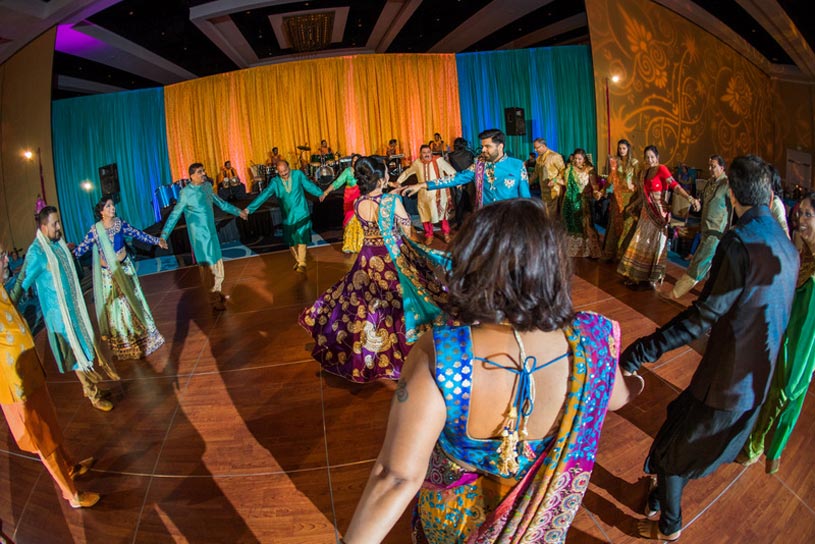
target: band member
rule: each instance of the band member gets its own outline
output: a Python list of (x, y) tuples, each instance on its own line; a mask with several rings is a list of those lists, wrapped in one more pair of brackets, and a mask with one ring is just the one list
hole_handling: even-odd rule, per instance
[[(420, 218), (423, 224), (426, 244), (430, 245), (434, 238), (433, 224), (440, 221), (443, 240), (448, 243), (450, 239), (450, 229), (448, 219), (453, 216), (454, 204), (449, 188), (430, 192), (425, 188), (418, 190), (418, 209)], [(445, 160), (438, 156), (432, 156), (430, 145), (423, 145), (420, 149), (420, 158), (413, 162), (397, 179), (397, 184), (401, 185), (410, 175), (415, 175), (420, 183), (456, 174), (455, 169)]]
[[(214, 219), (213, 204), (230, 214), (246, 219), (249, 215), (225, 201), (213, 192), (212, 187), (209, 183), (205, 183), (206, 175), (204, 166), (200, 163), (194, 163), (189, 166), (190, 183), (182, 189), (179, 200), (168, 217), (160, 237), (166, 241), (183, 213), (185, 214), (193, 255), (198, 264), (208, 266), (212, 274), (213, 282), (209, 298), (214, 310), (224, 311), (226, 297), (221, 290), (224, 279), (224, 270), (221, 250)], [(203, 280), (208, 284), (209, 278)]]
[(434, 133), (434, 138), (429, 143), (431, 150), (432, 154), (437, 156), (442, 155), (446, 155), (450, 149), (448, 147), (441, 137), (440, 133)]
[(385, 156), (390, 157), (394, 155), (401, 155), (402, 152), (398, 144), (398, 140), (394, 138), (389, 140), (385, 152)]
[(245, 197), (246, 192), (238, 176), (237, 171), (231, 164), (231, 161), (227, 160), (222, 167), (219, 175), (218, 188), (218, 196), (225, 200), (233, 200)]
[(248, 214), (253, 213), (269, 198), (274, 196), (279, 200), (283, 219), (283, 237), (285, 242), (289, 247), (296, 261), (295, 268), (298, 272), (306, 272), (306, 252), (307, 244), (311, 242), (311, 230), (312, 225), (305, 194), (306, 192), (318, 198), (322, 196), (322, 190), (301, 172), (291, 170), (286, 160), (278, 161), (278, 177), (272, 179), (268, 187), (263, 190), (249, 205), (242, 213)]
[(265, 163), (267, 166), (271, 166), (276, 167), (279, 161), (283, 160), (283, 156), (279, 152), (278, 147), (273, 147), (271, 151), (268, 153), (268, 157)]
[(326, 140), (322, 139), (320, 143), (320, 146), (318, 150), (318, 154), (322, 156), (327, 160), (331, 160), (333, 153), (331, 148), (328, 144)]

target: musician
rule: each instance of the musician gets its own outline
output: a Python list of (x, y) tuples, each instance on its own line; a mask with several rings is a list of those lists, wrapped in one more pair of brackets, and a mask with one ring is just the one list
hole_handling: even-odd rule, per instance
[(401, 155), (402, 152), (398, 144), (398, 140), (394, 138), (389, 140), (386, 149), (385, 153), (386, 157), (390, 157), (394, 155)]
[(440, 133), (434, 133), (433, 141), (432, 139), (429, 144), (432, 154), (436, 156), (446, 155), (449, 151), (449, 147), (445, 143), (441, 137)]
[(273, 147), (271, 151), (268, 153), (268, 157), (265, 162), (266, 166), (274, 167), (276, 168), (279, 161), (283, 160), (283, 156), (279, 152), (278, 147)]
[(238, 199), (244, 198), (246, 193), (244, 187), (239, 178), (236, 169), (231, 165), (231, 161), (227, 160), (221, 168), (218, 178), (218, 196), (225, 200), (232, 201)]
[[(448, 220), (453, 215), (454, 207), (453, 200), (449, 188), (430, 192), (422, 188), (418, 193), (418, 207), (419, 215), (424, 227), (426, 245), (433, 243), (434, 235), (433, 225), (440, 221), (443, 240), (447, 243), (450, 239), (450, 228)], [(397, 184), (401, 185), (410, 175), (416, 175), (420, 184), (442, 177), (455, 175), (456, 171), (447, 161), (440, 157), (433, 156), (429, 145), (423, 145), (420, 149), (420, 158), (413, 162), (397, 179)]]
[(333, 153), (331, 147), (327, 143), (327, 141), (323, 139), (320, 143), (320, 146), (318, 150), (318, 154), (324, 157), (328, 161), (333, 159)]

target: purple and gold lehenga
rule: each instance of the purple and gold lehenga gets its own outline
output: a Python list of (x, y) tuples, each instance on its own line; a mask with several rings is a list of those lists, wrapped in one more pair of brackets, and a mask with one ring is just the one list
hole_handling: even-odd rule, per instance
[[(473, 352), (470, 327), (436, 327), (433, 331), (436, 356), (435, 371), (436, 382), (444, 397), (447, 411), (446, 423), (432, 454), (425, 481), (419, 492), (417, 508), (413, 521), (413, 540), (417, 544), (562, 543), (587, 489), (616, 372), (620, 334), (618, 324), (598, 314), (580, 311), (565, 329), (571, 360), (567, 397), (555, 433), (539, 440), (521, 441), (516, 466), (506, 471), (499, 452), (502, 439), (471, 439), (467, 431), (472, 384)], [(532, 358), (532, 372), (539, 367)]]
[[(299, 322), (316, 341), (311, 354), (326, 371), (354, 382), (367, 382), (382, 378), (395, 380), (399, 378), (402, 366), (412, 344), (422, 332), (440, 318), (439, 304), (446, 296), (446, 291), (437, 280), (431, 264), (443, 265), (440, 254), (427, 252), (400, 235), (399, 224), (410, 225), (409, 220), (395, 215), (394, 208), (398, 195), (383, 195), (374, 197), (364, 196), (357, 201), (355, 211), (364, 235), (362, 247), (352, 268), (343, 278), (324, 293), (300, 315)], [(379, 204), (378, 220), (374, 222), (363, 219), (356, 210), (364, 199)]]

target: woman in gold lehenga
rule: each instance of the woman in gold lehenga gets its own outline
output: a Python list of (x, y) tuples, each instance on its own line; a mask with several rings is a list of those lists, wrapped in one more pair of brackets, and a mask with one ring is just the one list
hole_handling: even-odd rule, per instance
[(617, 144), (617, 155), (609, 157), (608, 174), (608, 185), (605, 192), (611, 195), (609, 209), (609, 221), (603, 246), (603, 261), (611, 261), (618, 258), (625, 249), (624, 242), (628, 234), (636, 221), (636, 217), (626, 211), (636, 191), (636, 183), (640, 174), (640, 165), (638, 160), (631, 156), (631, 143), (625, 139), (620, 139)]

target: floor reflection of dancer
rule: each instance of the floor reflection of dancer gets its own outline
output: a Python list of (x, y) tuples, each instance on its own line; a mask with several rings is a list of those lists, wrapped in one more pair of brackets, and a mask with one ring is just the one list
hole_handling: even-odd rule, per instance
[(95, 369), (94, 360), (113, 381), (120, 379), (114, 368), (105, 360), (97, 343), (74, 266), (73, 256), (62, 237), (62, 229), (59, 214), (56, 208), (47, 205), (39, 214), (39, 226), (35, 240), (29, 248), (20, 274), (11, 293), (11, 298), (15, 305), (25, 291), (35, 284), (48, 334), (48, 339), (58, 368), (61, 373), (71, 370), (75, 372), (83, 388), (84, 394), (96, 409), (107, 412), (113, 408), (113, 404), (103, 397), (103, 392), (97, 385), (103, 378)]
[(125, 248), (124, 236), (132, 237), (144, 243), (167, 248), (167, 242), (134, 228), (116, 216), (116, 209), (112, 198), (104, 195), (94, 210), (99, 220), (89, 231), (82, 242), (73, 252), (76, 257), (81, 257), (95, 245), (97, 249), (93, 254), (94, 301), (101, 338), (107, 342), (117, 359), (136, 359), (147, 356), (163, 345), (165, 340), (157, 329), (139, 281), (138, 276)]
[(354, 205), (361, 193), (354, 175), (354, 168), (358, 159), (360, 158), (360, 154), (354, 154), (351, 159), (351, 166), (347, 167), (340, 175), (323, 193), (320, 198), (321, 203), (333, 191), (345, 186), (343, 197), (343, 210), (344, 214), (343, 223), (343, 244), (342, 251), (345, 253), (358, 253), (362, 247), (363, 239), (363, 232), (354, 210)]
[(249, 214), (254, 213), (265, 201), (274, 196), (279, 200), (283, 219), (283, 240), (289, 247), (296, 261), (294, 267), (299, 272), (305, 272), (307, 268), (306, 259), (306, 249), (311, 240), (312, 223), (305, 195), (306, 192), (316, 197), (321, 197), (323, 193), (317, 185), (310, 180), (299, 170), (292, 171), (287, 161), (278, 161), (278, 178), (273, 178), (270, 183), (249, 205), (243, 212)]
[[(199, 264), (208, 266), (212, 274), (213, 285), (210, 291), (210, 302), (214, 310), (221, 311), (225, 310), (225, 296), (221, 290), (224, 279), (223, 259), (215, 225), (213, 203), (227, 213), (247, 219), (248, 214), (214, 194), (212, 184), (204, 183), (206, 174), (204, 167), (201, 163), (194, 163), (189, 166), (190, 183), (182, 189), (179, 200), (168, 217), (160, 237), (166, 241), (183, 213), (185, 214), (193, 255)], [(209, 277), (204, 281), (209, 284)]]
[(354, 206), (364, 234), (363, 246), (354, 265), (345, 277), (329, 289), (310, 307), (301, 314), (299, 321), (315, 340), (312, 356), (329, 372), (355, 382), (366, 382), (381, 378), (398, 380), (405, 357), (420, 331), (438, 318), (440, 311), (434, 301), (442, 301), (446, 296), (441, 285), (437, 283), (423, 252), (402, 237), (412, 235), (411, 222), (398, 195), (383, 194), (382, 189), (387, 184), (388, 176), (384, 163), (371, 157), (363, 157), (356, 162), (355, 175), (362, 195)]
[(73, 508), (91, 507), (101, 498), (96, 492), (78, 492), (73, 480), (88, 471), (94, 462), (92, 456), (76, 464), (70, 462), (62, 446), (63, 436), (58, 422), (54, 405), (45, 382), (45, 373), (35, 349), (33, 339), (25, 322), (10, 300), (4, 288), (0, 284), (0, 312), (4, 317), (0, 327), (0, 352), (4, 353), (0, 371), (0, 403), (11, 433), (20, 449), (38, 455), (66, 499)]

